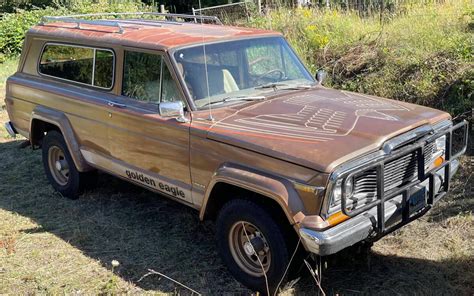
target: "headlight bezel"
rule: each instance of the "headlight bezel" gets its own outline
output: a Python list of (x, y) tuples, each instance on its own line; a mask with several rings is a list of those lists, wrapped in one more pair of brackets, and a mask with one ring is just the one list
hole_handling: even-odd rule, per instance
[(443, 135), (439, 137), (434, 141), (434, 150), (431, 158), (431, 162), (432, 162), (437, 158), (441, 156), (445, 157), (444, 156), (446, 152), (446, 135)]
[(340, 205), (341, 204), (342, 194), (342, 186), (343, 180), (345, 183), (345, 190), (344, 194), (345, 194), (347, 199), (353, 196), (354, 192), (354, 177), (349, 177), (344, 179), (339, 179), (336, 183), (333, 190), (332, 189), (330, 204), (330, 208), (332, 208)]

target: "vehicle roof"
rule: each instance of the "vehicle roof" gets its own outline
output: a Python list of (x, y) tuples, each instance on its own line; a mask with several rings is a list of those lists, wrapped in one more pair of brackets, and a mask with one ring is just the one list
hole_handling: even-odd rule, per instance
[(119, 28), (105, 25), (89, 24), (81, 24), (79, 29), (75, 23), (57, 22), (36, 25), (29, 30), (29, 34), (37, 34), (54, 38), (69, 39), (83, 41), (102, 42), (139, 47), (163, 48), (165, 49), (195, 44), (203, 42), (210, 42), (224, 40), (229, 40), (239, 38), (278, 35), (282, 35), (274, 31), (259, 29), (240, 27), (209, 24), (203, 24), (191, 22), (151, 22), (147, 24), (147, 20), (139, 19), (122, 19), (113, 21), (118, 21), (123, 29), (123, 32), (119, 32)]

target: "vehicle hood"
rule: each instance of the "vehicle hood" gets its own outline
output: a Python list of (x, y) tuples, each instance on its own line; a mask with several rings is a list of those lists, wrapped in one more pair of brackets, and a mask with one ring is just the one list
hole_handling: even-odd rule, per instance
[(227, 108), (226, 112), (217, 115), (214, 122), (207, 128), (207, 137), (211, 139), (302, 165), (323, 172), (332, 172), (335, 167), (348, 160), (379, 148), (386, 140), (424, 124), (431, 124), (450, 117), (447, 113), (432, 108), (361, 94), (319, 87), (302, 91), (288, 91), (263, 101), (242, 105), (237, 108)]

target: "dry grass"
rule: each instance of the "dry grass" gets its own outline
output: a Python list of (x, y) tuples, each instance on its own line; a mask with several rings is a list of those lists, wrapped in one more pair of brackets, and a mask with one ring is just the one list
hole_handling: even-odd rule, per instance
[[(0, 224), (0, 294), (14, 295), (37, 294), (122, 294), (191, 294), (186, 290), (166, 279), (153, 275), (138, 281), (150, 269), (158, 271), (204, 294), (249, 294), (250, 292), (234, 280), (223, 265), (217, 254), (214, 239), (214, 227), (212, 223), (200, 223), (196, 211), (107, 175), (100, 174), (98, 188), (85, 194), (81, 199), (73, 201), (62, 198), (48, 185), (41, 163), (40, 151), (33, 151), (29, 148), (18, 148), (22, 140), (9, 138), (2, 124), (7, 120), (6, 112), (0, 108)], [(465, 157), (462, 169), (454, 181), (452, 193), (436, 206), (430, 214), (375, 244), (369, 257), (370, 261), (356, 258), (347, 252), (328, 258), (327, 268), (323, 270), (322, 286), (328, 294), (410, 294), (415, 295), (448, 294), (471, 295), (474, 291), (474, 221), (472, 213), (474, 208), (472, 165)], [(308, 272), (302, 272), (300, 280), (291, 287), (285, 287), (284, 295), (314, 295), (318, 290)], [(118, 260), (121, 265), (113, 269), (111, 260)]]
[[(150, 268), (161, 272), (204, 294), (241, 293), (246, 294), (250, 292), (236, 282), (228, 273), (216, 253), (213, 225), (200, 223), (196, 212), (183, 206), (104, 174), (100, 175), (99, 187), (76, 201), (66, 200), (54, 192), (48, 184), (42, 170), (40, 152), (18, 148), (20, 141), (8, 138), (2, 127), (0, 136), (0, 294), (59, 293), (176, 293), (189, 293), (167, 280), (151, 276), (137, 282)], [(455, 293), (468, 295), (474, 291), (474, 251), (472, 242), (474, 238), (474, 222), (473, 218), (474, 200), (472, 189), (466, 188), (473, 182), (467, 179), (471, 171), (466, 160), (463, 169), (454, 183), (454, 191), (426, 217), (385, 238), (373, 246), (369, 271), (364, 260), (358, 260), (345, 253), (329, 259), (328, 268), (323, 271), (323, 288), (330, 293), (354, 294), (358, 293), (445, 294)], [(316, 288), (308, 274), (303, 273), (300, 281), (293, 288), (287, 288), (284, 294), (291, 295), (316, 292)], [(110, 262), (115, 259), (122, 263), (114, 271)], [(0, 111), (0, 121), (6, 121), (6, 112)]]

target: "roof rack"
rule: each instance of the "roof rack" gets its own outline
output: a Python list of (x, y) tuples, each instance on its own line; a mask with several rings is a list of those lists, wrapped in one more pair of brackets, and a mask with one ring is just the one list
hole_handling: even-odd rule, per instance
[(197, 24), (197, 20), (214, 22), (219, 25), (223, 24), (218, 17), (214, 16), (195, 15), (151, 12), (126, 12), (122, 13), (103, 13), (81, 14), (61, 16), (44, 16), (39, 23), (39, 25), (47, 25), (47, 23), (56, 22), (72, 23), (75, 24), (77, 29), (81, 29), (81, 24), (105, 26), (115, 27), (119, 29), (117, 33), (124, 33), (123, 24), (132, 23), (124, 19), (109, 19), (93, 20), (81, 19), (84, 17), (93, 17), (116, 16), (161, 16), (167, 18), (166, 20), (152, 20), (146, 19), (148, 25), (152, 25), (153, 23), (156, 25), (170, 23), (174, 24), (179, 23), (176, 19), (193, 20)]

